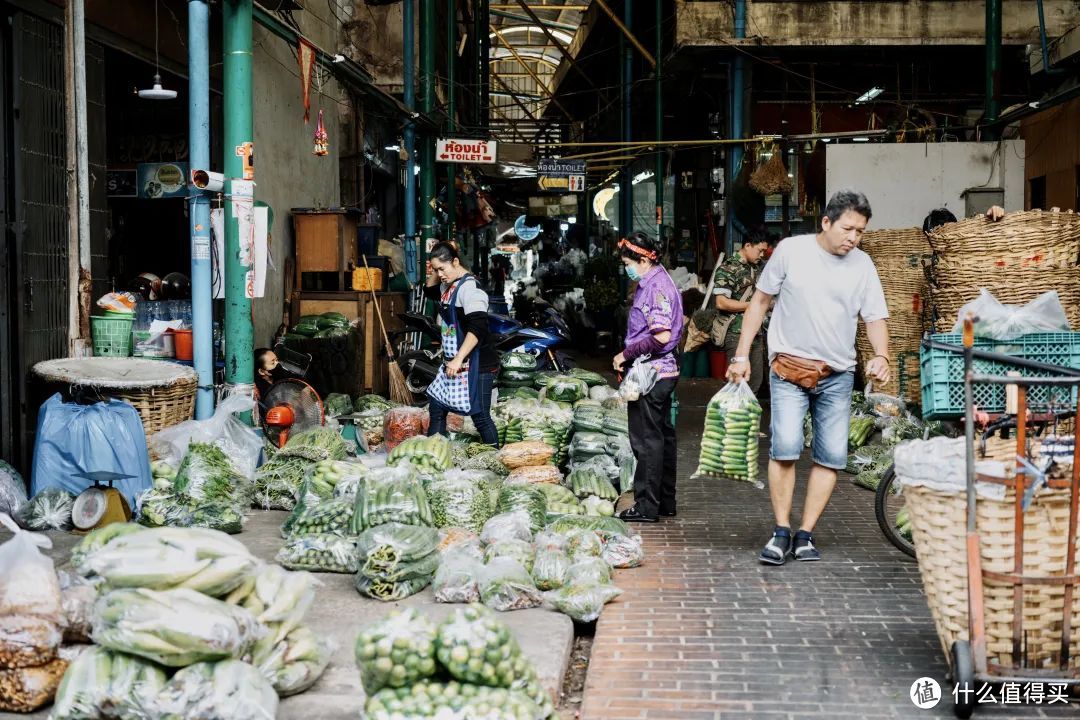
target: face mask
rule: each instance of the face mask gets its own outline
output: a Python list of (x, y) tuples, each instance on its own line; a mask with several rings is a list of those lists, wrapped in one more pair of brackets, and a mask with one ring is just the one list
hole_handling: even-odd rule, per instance
[(639, 281), (641, 277), (635, 266), (631, 265), (627, 265), (625, 268), (627, 277), (632, 281)]

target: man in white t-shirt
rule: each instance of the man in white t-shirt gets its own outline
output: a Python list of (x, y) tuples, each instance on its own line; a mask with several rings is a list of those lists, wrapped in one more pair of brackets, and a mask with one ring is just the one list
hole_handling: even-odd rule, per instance
[[(762, 273), (745, 314), (737, 350), (727, 372), (731, 381), (746, 380), (751, 370), (746, 357), (772, 300), (776, 300), (767, 335), (770, 366), (771, 428), (769, 475), (770, 495), (776, 523), (772, 536), (759, 555), (760, 562), (781, 565), (789, 555), (805, 562), (821, 558), (811, 533), (829, 501), (840, 469), (846, 467), (851, 399), (856, 361), (855, 341), (858, 319), (863, 318), (875, 356), (866, 364), (866, 377), (882, 383), (889, 379), (887, 308), (880, 280), (871, 258), (857, 247), (872, 214), (864, 194), (846, 190), (835, 193), (826, 207), (819, 234), (790, 237), (780, 242)], [(792, 534), (790, 517), (795, 481), (795, 465), (804, 447), (803, 424), (808, 408), (813, 419), (812, 466), (799, 532)]]

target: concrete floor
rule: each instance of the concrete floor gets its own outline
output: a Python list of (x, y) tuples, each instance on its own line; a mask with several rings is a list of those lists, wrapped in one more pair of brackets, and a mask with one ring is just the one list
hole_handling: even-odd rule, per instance
[[(352, 575), (323, 573), (317, 575), (322, 584), (306, 622), (317, 633), (333, 638), (338, 643), (331, 664), (315, 686), (305, 693), (281, 700), (278, 715), (282, 720), (336, 720), (361, 717), (364, 698), (353, 654), (353, 645), (359, 628), (383, 617), (397, 607), (417, 607), (436, 621), (451, 613), (458, 606), (435, 603), (430, 588), (401, 602), (384, 603), (361, 596), (354, 588)], [(572, 621), (563, 614), (541, 609), (499, 613), (517, 638), (523, 650), (538, 671), (541, 681), (557, 703), (572, 648), (574, 632)], [(288, 513), (278, 511), (253, 511), (243, 533), (236, 536), (259, 558), (271, 561), (283, 543), (278, 530)], [(50, 553), (59, 568), (66, 562), (72, 548), (82, 538), (68, 533), (50, 533), (55, 545)], [(32, 715), (0, 713), (0, 718), (46, 718), (49, 712), (46, 708)], [(6, 540), (9, 532), (0, 533), (0, 542)]]

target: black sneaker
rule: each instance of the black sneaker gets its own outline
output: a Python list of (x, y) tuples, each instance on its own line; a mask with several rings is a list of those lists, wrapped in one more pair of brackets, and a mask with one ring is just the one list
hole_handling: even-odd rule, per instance
[(821, 555), (814, 545), (812, 535), (809, 531), (800, 530), (795, 535), (791, 553), (795, 559), (802, 561), (817, 561), (821, 560)]
[(783, 565), (786, 561), (787, 556), (791, 550), (792, 542), (791, 532), (790, 528), (775, 526), (772, 537), (759, 554), (759, 561), (766, 564), (779, 565)]
[(677, 516), (677, 510), (676, 505), (674, 501), (669, 504), (661, 504), (659, 511), (659, 516), (669, 517), (673, 517)]
[(656, 523), (658, 522), (658, 516), (648, 516), (640, 513), (636, 506), (635, 506), (623, 511), (617, 516), (625, 522), (633, 522)]

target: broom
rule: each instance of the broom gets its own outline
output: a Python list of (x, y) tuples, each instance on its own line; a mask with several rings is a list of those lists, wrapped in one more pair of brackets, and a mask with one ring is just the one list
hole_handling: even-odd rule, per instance
[(390, 398), (393, 402), (403, 405), (411, 405), (413, 401), (413, 396), (407, 385), (402, 371), (397, 361), (387, 334), (380, 306), (375, 293), (373, 281), (365, 255), (363, 261), (368, 274), (368, 285), (376, 311), (385, 346), (389, 361)]

